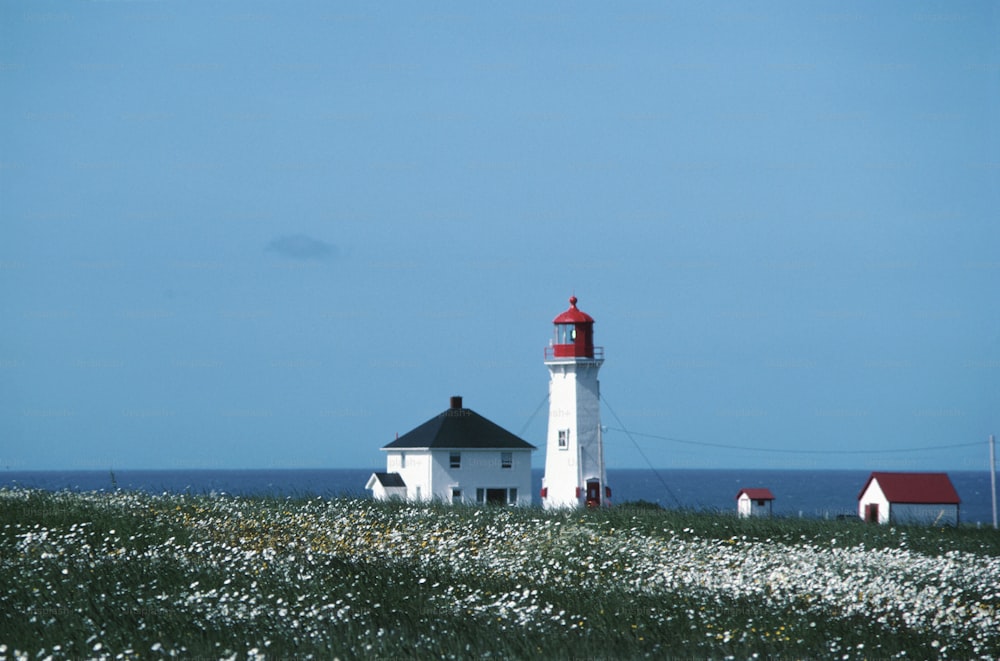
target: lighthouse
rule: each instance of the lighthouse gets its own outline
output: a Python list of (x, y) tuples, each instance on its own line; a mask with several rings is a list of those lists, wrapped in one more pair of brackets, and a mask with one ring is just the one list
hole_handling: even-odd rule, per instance
[(606, 479), (600, 422), (600, 398), (598, 372), (604, 360), (603, 347), (595, 347), (593, 337), (594, 318), (577, 308), (577, 297), (569, 298), (570, 308), (553, 319), (554, 337), (545, 349), (544, 362), (550, 372), (549, 393), (549, 419), (547, 433), (545, 470), (542, 482), (541, 497), (545, 509), (588, 506), (597, 507), (610, 505), (611, 492)]

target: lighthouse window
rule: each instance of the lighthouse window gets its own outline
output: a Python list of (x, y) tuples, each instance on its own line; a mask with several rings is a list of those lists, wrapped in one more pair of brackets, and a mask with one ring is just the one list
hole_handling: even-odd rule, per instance
[(559, 430), (558, 435), (558, 448), (561, 450), (568, 450), (569, 429), (565, 430)]
[(501, 452), (501, 468), (506, 469), (510, 469), (512, 466), (512, 452)]
[(458, 452), (451, 452), (449, 456), (449, 460), (450, 468), (456, 469), (461, 467), (461, 454)]
[(556, 343), (559, 344), (570, 344), (574, 342), (575, 338), (575, 326), (568, 324), (559, 324), (556, 328), (556, 336), (557, 334)]

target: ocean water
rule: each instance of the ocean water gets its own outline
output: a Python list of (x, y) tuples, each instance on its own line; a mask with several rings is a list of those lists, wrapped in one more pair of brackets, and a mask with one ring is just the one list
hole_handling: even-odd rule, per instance
[[(665, 507), (735, 512), (737, 490), (746, 487), (767, 487), (775, 496), (773, 510), (776, 515), (815, 518), (831, 518), (841, 515), (856, 515), (857, 498), (870, 472), (862, 470), (777, 470), (607, 469), (613, 504), (641, 500), (657, 503)], [(52, 490), (111, 490), (117, 488), (155, 493), (226, 493), (236, 495), (344, 496), (370, 497), (364, 486), (373, 469), (277, 469), (273, 470), (120, 470), (110, 471), (0, 471), (0, 486), (19, 486)], [(989, 472), (953, 471), (949, 475), (962, 500), (960, 515), (962, 523), (992, 525)], [(533, 469), (535, 503), (541, 486), (542, 469)]]

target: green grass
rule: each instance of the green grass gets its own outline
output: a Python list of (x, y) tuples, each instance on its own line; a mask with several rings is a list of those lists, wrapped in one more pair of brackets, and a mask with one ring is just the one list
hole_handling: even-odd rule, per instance
[(670, 530), (691, 529), (693, 533), (706, 538), (721, 539), (746, 536), (747, 540), (760, 541), (770, 540), (787, 544), (826, 543), (836, 540), (836, 544), (844, 547), (863, 546), (874, 549), (904, 548), (921, 553), (935, 554), (948, 551), (959, 551), (1000, 557), (1000, 532), (969, 525), (932, 527), (919, 525), (871, 525), (853, 517), (845, 520), (781, 517), (760, 517), (740, 518), (734, 513), (722, 513), (687, 510), (666, 510), (625, 503), (620, 507), (606, 509), (590, 513), (596, 520), (607, 521), (606, 525), (636, 527), (650, 534)]
[[(101, 656), (125, 658), (263, 656), (270, 658), (504, 658), (827, 657), (989, 657), (998, 654), (1000, 535), (990, 529), (883, 527), (844, 521), (740, 519), (728, 515), (622, 506), (600, 511), (545, 512), (532, 508), (482, 508), (309, 498), (247, 498), (0, 490), (0, 657), (20, 652), (31, 658)], [(832, 591), (808, 576), (834, 564), (832, 577), (848, 587)], [(858, 552), (887, 567), (854, 578)], [(988, 567), (979, 576), (967, 577), (981, 562)], [(728, 581), (712, 581), (727, 571)]]

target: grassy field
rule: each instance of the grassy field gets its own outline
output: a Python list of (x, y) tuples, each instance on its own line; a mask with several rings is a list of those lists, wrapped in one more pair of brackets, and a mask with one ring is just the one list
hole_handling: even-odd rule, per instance
[(0, 659), (84, 658), (558, 658), (995, 658), (1000, 655), (1000, 534), (992, 530), (871, 526), (855, 522), (790, 519), (742, 520), (726, 515), (622, 507), (601, 511), (547, 513), (538, 509), (423, 506), (362, 500), (288, 499), (0, 490)]

